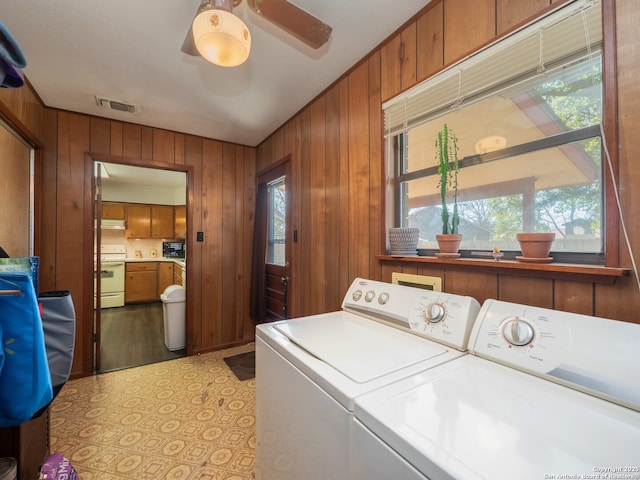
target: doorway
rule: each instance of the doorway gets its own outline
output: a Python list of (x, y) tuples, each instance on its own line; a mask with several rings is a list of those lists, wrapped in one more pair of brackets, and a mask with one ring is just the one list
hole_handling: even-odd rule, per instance
[(98, 374), (186, 356), (185, 342), (177, 344), (175, 339), (168, 339), (165, 330), (162, 295), (168, 285), (183, 285), (186, 289), (186, 255), (175, 255), (177, 244), (186, 245), (187, 171), (134, 165), (94, 159), (94, 210), (96, 220), (94, 230), (95, 273), (94, 278), (94, 369)]
[(263, 216), (263, 221), (257, 222), (257, 227), (261, 230), (256, 238), (266, 239), (264, 261), (264, 275), (262, 287), (264, 297), (264, 316), (259, 320), (270, 321), (280, 320), (288, 318), (292, 286), (290, 273), (291, 269), (291, 244), (297, 240), (291, 231), (291, 217), (290, 192), (287, 188), (287, 183), (290, 179), (289, 170), (289, 161), (286, 159), (258, 176), (258, 194), (262, 196), (261, 202), (255, 214)]

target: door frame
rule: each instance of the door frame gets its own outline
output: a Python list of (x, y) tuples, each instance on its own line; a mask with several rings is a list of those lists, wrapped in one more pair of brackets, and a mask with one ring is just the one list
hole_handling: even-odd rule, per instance
[[(96, 224), (94, 217), (94, 202), (96, 191), (94, 168), (95, 162), (112, 163), (161, 170), (167, 170), (186, 173), (186, 214), (187, 230), (185, 239), (187, 251), (194, 252), (194, 236), (189, 234), (189, 226), (193, 225), (194, 187), (194, 167), (190, 165), (177, 164), (88, 152), (85, 152), (84, 187), (83, 254), (84, 261), (83, 270), (83, 282), (92, 288), (87, 289), (83, 300), (84, 310), (81, 317), (85, 321), (91, 321), (91, 328), (84, 329), (85, 335), (80, 340), (83, 344), (83, 348), (92, 355), (85, 356), (84, 373), (96, 374), (96, 361), (97, 357), (95, 345), (99, 345), (99, 341), (94, 341), (94, 335), (99, 334), (100, 308), (94, 309), (94, 241), (96, 237)], [(189, 343), (194, 325), (194, 309), (192, 295), (187, 287), (186, 296), (186, 355), (193, 355), (193, 345)], [(186, 262), (186, 285), (194, 285), (193, 272), (193, 255), (187, 255)], [(100, 230), (97, 234), (100, 238)]]

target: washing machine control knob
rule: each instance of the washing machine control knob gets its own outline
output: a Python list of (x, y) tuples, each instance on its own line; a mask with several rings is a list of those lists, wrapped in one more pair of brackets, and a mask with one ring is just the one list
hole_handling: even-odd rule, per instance
[(353, 292), (352, 297), (354, 301), (359, 301), (362, 296), (362, 292), (361, 290), (357, 290)]
[(375, 292), (372, 290), (371, 290), (367, 292), (365, 296), (365, 300), (368, 304), (369, 303), (375, 298)]
[(433, 303), (428, 305), (424, 311), (424, 316), (426, 321), (430, 323), (439, 323), (445, 318), (446, 314), (446, 310), (443, 304), (439, 303)]
[(517, 318), (511, 318), (503, 324), (502, 331), (504, 337), (509, 343), (515, 346), (524, 346), (529, 344), (533, 341), (534, 335), (534, 329), (527, 321)]
[(385, 305), (389, 300), (389, 294), (385, 292), (384, 292), (380, 294), (378, 298), (378, 303), (381, 305)]

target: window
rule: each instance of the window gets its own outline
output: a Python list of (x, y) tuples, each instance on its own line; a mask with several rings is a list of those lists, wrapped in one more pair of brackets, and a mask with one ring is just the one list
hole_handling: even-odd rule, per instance
[(268, 194), (268, 221), (267, 244), (267, 263), (278, 265), (285, 265), (285, 249), (286, 227), (286, 206), (285, 183), (285, 178), (282, 177), (268, 184), (267, 188)]
[(556, 233), (554, 256), (565, 260), (599, 262), (603, 255), (602, 122), (603, 112), (600, 2), (577, 2), (571, 4), (474, 55), (384, 105), (389, 159), (395, 166), (394, 187), (395, 225), (420, 227), (420, 248), (437, 250), (435, 237), (441, 230), (435, 139), (445, 122), (458, 136), (460, 165), (458, 202), (463, 255), (487, 255), (495, 246), (506, 252), (519, 252), (516, 233), (523, 231), (552, 231)]

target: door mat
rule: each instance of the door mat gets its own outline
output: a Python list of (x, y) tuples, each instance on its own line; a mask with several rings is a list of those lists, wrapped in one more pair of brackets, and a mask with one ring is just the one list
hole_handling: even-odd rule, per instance
[(238, 380), (243, 381), (253, 379), (255, 376), (255, 352), (253, 351), (224, 358), (224, 361), (238, 379)]

